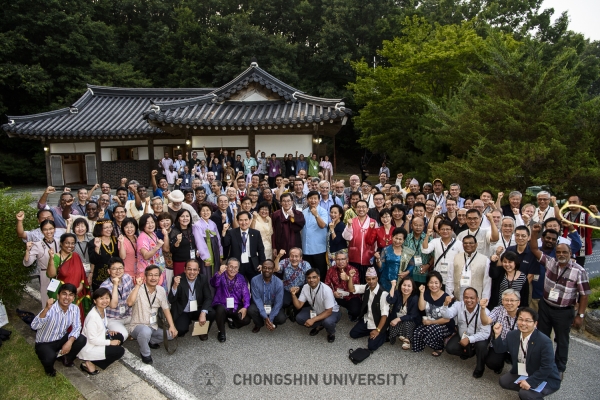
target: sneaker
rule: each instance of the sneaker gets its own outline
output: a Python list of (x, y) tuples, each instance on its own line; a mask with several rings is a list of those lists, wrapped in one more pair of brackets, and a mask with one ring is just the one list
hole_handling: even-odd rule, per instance
[(153, 362), (153, 360), (151, 356), (146, 357), (142, 355), (141, 356), (142, 362), (146, 364), (152, 364)]

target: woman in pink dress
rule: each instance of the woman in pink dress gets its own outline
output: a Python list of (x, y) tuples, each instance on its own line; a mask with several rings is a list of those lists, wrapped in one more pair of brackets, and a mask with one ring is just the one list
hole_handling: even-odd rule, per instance
[(120, 256), (124, 262), (124, 272), (134, 279), (139, 276), (144, 277), (144, 271), (137, 268), (137, 256), (138, 225), (137, 222), (134, 218), (127, 217), (129, 218), (124, 219), (121, 226), (123, 234), (118, 238), (119, 242)]
[[(165, 262), (162, 251), (165, 244), (165, 242), (157, 237), (154, 231), (156, 226), (152, 214), (144, 214), (139, 221), (139, 227), (140, 233), (137, 242), (137, 270), (143, 272), (149, 265), (155, 265), (159, 267), (161, 272), (161, 277), (159, 283), (163, 288), (167, 289), (165, 267)], [(168, 241), (168, 235), (166, 239)]]

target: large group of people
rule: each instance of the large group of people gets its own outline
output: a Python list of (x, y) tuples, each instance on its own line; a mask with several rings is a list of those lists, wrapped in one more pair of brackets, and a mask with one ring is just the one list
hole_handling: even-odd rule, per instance
[[(56, 190), (49, 186), (38, 202), (39, 229), (23, 230), (24, 212), (17, 214), (17, 233), (25, 243), (24, 266), (36, 264), (41, 286), (42, 308), (31, 327), (38, 330), (35, 348), (49, 376), (58, 350), (66, 366), (78, 355), (83, 370), (92, 375), (123, 355), (121, 344), (130, 337), (137, 340), (143, 362), (152, 363), (151, 351), (165, 339), (157, 324), (160, 313), (169, 322), (168, 339), (188, 334), (191, 324), (209, 328), (198, 336), (204, 342), (215, 323), (218, 342), (226, 342), (226, 329), (239, 329), (253, 322), (253, 334), (264, 328), (271, 332), (288, 320), (309, 328), (312, 337), (325, 328), (328, 343), (335, 342), (336, 326), (346, 311), (354, 326), (349, 333), (351, 338), (367, 337), (367, 347), (373, 352), (388, 342), (418, 353), (429, 347), (434, 358), (446, 352), (464, 359), (476, 357), (475, 379), (483, 375), (486, 367), (500, 375), (506, 362), (513, 366), (500, 380), (501, 387), (519, 391), (521, 398), (540, 398), (559, 389), (567, 365), (570, 326), (581, 327), (590, 291), (584, 258), (591, 253), (591, 229), (577, 224), (600, 226), (597, 207), (590, 205), (594, 216), (575, 206), (583, 204), (577, 195), (569, 196), (570, 210), (562, 217), (555, 197), (543, 190), (536, 195), (537, 204), (522, 204), (522, 194), (513, 190), (505, 203), (503, 193), (482, 192), (478, 198), (462, 198), (458, 182), (445, 187), (441, 178), (421, 186), (415, 178), (392, 177), (384, 163), (376, 184), (352, 174), (346, 187), (344, 180), (334, 180), (328, 157), (285, 155), (281, 161), (260, 151), (243, 159), (224, 150), (198, 159), (197, 151), (173, 161), (167, 154), (152, 173), (149, 186), (123, 178), (113, 197), (109, 183), (78, 191), (76, 200), (69, 189), (61, 193), (58, 206), (47, 205), (47, 197)], [(558, 345), (554, 353), (549, 338), (553, 330)], [(100, 186), (101, 196), (91, 195)]]

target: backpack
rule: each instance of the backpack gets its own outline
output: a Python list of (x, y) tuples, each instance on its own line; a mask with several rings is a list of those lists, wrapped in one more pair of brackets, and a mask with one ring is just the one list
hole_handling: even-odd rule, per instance
[(357, 348), (356, 350), (350, 349), (349, 350), (349, 358), (355, 365), (360, 363), (370, 356), (373, 352), (365, 348)]

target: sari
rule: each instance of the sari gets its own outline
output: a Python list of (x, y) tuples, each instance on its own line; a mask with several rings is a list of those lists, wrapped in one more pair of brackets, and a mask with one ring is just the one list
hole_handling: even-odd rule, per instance
[[(80, 308), (80, 314), (82, 325), (86, 316), (93, 306), (90, 294), (90, 288), (82, 261), (78, 253), (72, 252), (65, 260), (61, 262), (59, 253), (54, 255), (54, 264), (57, 269), (57, 275), (55, 279), (60, 280), (60, 285), (69, 284), (67, 283), (73, 284), (77, 289), (83, 283), (83, 290), (76, 294), (76, 298), (73, 303)], [(57, 294), (59, 290), (55, 292), (48, 291), (48, 297), (57, 300)]]

